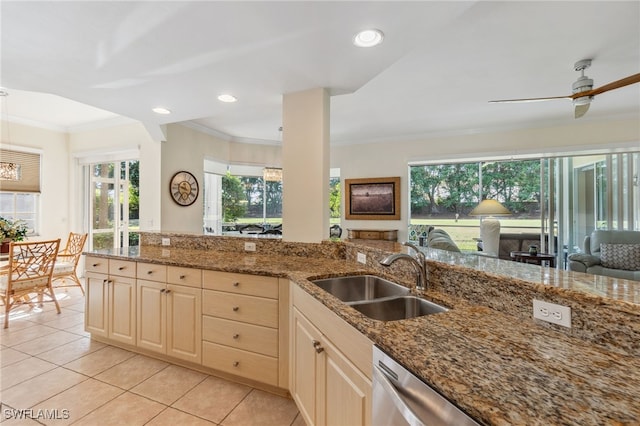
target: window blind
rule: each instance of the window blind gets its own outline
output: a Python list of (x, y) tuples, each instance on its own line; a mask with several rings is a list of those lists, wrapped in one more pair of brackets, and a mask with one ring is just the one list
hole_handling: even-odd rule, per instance
[(0, 149), (0, 163), (11, 163), (16, 164), (19, 168), (19, 176), (17, 180), (12, 180), (0, 179), (0, 191), (15, 192), (25, 192), (40, 193), (40, 154), (23, 152), (3, 149)]

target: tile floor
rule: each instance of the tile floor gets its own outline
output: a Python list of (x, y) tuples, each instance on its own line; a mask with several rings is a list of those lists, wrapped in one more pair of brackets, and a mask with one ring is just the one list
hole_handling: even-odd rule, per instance
[(11, 313), (9, 328), (0, 332), (0, 392), (2, 425), (65, 425), (227, 425), (276, 426), (285, 425), (304, 426), (304, 422), (292, 400), (256, 389), (90, 340), (83, 328), (84, 299), (78, 288), (56, 290), (63, 313), (57, 315), (53, 303), (46, 303), (42, 309), (17, 309)]

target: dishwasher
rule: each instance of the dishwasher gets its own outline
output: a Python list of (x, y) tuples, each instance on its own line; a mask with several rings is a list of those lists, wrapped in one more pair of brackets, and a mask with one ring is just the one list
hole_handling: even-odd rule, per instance
[(372, 425), (377, 426), (401, 426), (405, 425), (418, 426), (434, 426), (449, 425), (462, 426), (479, 424), (450, 402), (395, 361), (375, 345), (373, 351), (373, 376)]

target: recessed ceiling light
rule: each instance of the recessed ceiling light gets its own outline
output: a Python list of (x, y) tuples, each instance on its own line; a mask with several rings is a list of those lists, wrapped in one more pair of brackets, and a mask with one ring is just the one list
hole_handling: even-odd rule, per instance
[(381, 30), (373, 29), (369, 29), (361, 31), (354, 36), (353, 42), (355, 46), (362, 47), (372, 47), (380, 44), (383, 40), (384, 36)]
[(228, 103), (235, 102), (237, 101), (237, 98), (235, 96), (228, 94), (222, 94), (218, 96), (218, 100)]
[(152, 111), (158, 114), (166, 115), (171, 113), (171, 111), (165, 108), (161, 107), (155, 107), (157, 108), (153, 108)]

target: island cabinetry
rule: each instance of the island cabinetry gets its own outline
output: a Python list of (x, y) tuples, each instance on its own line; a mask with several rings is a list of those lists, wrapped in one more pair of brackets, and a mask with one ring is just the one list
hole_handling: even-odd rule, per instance
[(93, 335), (132, 345), (136, 344), (136, 262), (87, 256), (85, 262), (86, 273), (85, 278), (86, 295), (85, 318), (85, 330)]
[(372, 386), (371, 378), (372, 362), (372, 342), (292, 282), (291, 292), (292, 308), (290, 332), (290, 391), (307, 425), (343, 424), (354, 425), (371, 425), (371, 408)]
[(287, 383), (286, 366), (286, 328), (287, 324), (288, 292), (282, 296), (285, 304), (281, 307), (281, 298), (282, 290), (287, 291), (286, 283), (280, 284), (279, 278), (211, 271), (203, 271), (203, 365), (231, 374), (271, 385), (286, 388)]
[(176, 358), (200, 364), (201, 360), (201, 300), (202, 271), (198, 269), (143, 263), (139, 263), (137, 269), (137, 346), (141, 348), (164, 354)]

